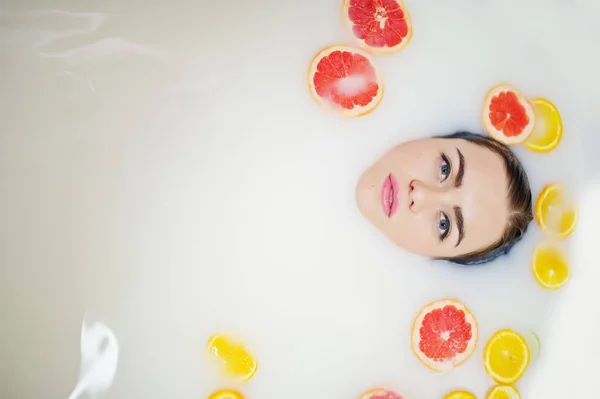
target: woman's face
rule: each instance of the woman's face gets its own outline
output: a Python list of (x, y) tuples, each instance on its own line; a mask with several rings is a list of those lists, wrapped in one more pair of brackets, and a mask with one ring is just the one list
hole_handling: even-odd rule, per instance
[(361, 176), (356, 189), (357, 204), (362, 215), (399, 246), (410, 252), (429, 257), (455, 257), (485, 248), (497, 241), (504, 232), (509, 214), (507, 194), (507, 178), (503, 162), (500, 157), (488, 149), (461, 139), (444, 139), (431, 138), (411, 141), (398, 145), (387, 152)]

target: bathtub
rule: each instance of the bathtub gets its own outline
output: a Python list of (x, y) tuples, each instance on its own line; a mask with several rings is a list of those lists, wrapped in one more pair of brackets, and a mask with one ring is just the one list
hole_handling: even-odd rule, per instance
[[(600, 270), (595, 263), (595, 231), (600, 222), (600, 170), (596, 164), (600, 60), (594, 53), (600, 34), (595, 18), (600, 8), (592, 1), (407, 1), (414, 27), (412, 42), (399, 53), (375, 58), (384, 77), (385, 95), (377, 110), (363, 117), (346, 120), (319, 107), (308, 93), (306, 78), (310, 59), (326, 45), (355, 42), (340, 18), (341, 1), (140, 2), (135, 0), (82, 2), (55, 0), (0, 4), (0, 46), (3, 56), (0, 78), (0, 311), (0, 398), (67, 398), (94, 366), (82, 360), (82, 330), (99, 322), (114, 336), (113, 371), (91, 396), (107, 398), (206, 398), (217, 389), (236, 388), (247, 398), (356, 398), (374, 386), (389, 385), (408, 398), (442, 399), (448, 391), (464, 387), (482, 399), (493, 383), (482, 368), (482, 348), (493, 331), (504, 326), (535, 330), (541, 338), (541, 353), (517, 385), (525, 399), (594, 397), (599, 324), (595, 307)], [(575, 233), (568, 239), (573, 274), (569, 284), (555, 293), (541, 289), (531, 277), (528, 264), (532, 249), (543, 237), (536, 224), (510, 256), (495, 264), (472, 269), (456, 268), (409, 256), (388, 242), (362, 219), (353, 201), (357, 177), (381, 152), (401, 141), (462, 129), (481, 132), (480, 109), (485, 90), (501, 81), (510, 81), (532, 96), (550, 97), (560, 108), (566, 130), (559, 148), (544, 156), (516, 149), (530, 175), (534, 196), (550, 181), (563, 182), (578, 193), (581, 217)], [(423, 367), (412, 353), (408, 339), (413, 318), (422, 305), (441, 296), (461, 297), (476, 312), (480, 326), (479, 344), (471, 360), (451, 372), (436, 374)], [(241, 335), (260, 363), (256, 376), (244, 385), (231, 384), (208, 364), (205, 347), (210, 334), (229, 330)]]

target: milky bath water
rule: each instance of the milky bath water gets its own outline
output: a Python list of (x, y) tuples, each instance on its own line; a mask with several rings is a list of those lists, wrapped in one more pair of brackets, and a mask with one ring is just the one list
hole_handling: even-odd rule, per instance
[[(341, 1), (140, 2), (135, 0), (82, 2), (69, 1), (30, 1), (0, 6), (0, 44), (3, 56), (0, 78), (0, 299), (4, 323), (0, 333), (0, 398), (67, 397), (77, 382), (82, 314), (87, 313), (110, 326), (119, 343), (119, 362), (114, 381), (104, 398), (204, 398), (216, 389), (229, 388), (204, 359), (206, 341), (214, 333), (228, 330), (241, 336), (260, 362), (253, 380), (238, 388), (248, 398), (355, 398), (377, 385), (391, 386), (409, 398), (440, 398), (453, 389), (467, 389), (481, 398), (493, 384), (483, 369), (483, 347), (495, 330), (509, 328), (538, 335), (541, 351), (517, 386), (525, 399), (572, 392), (548, 367), (567, 358), (576, 370), (586, 369), (569, 355), (585, 347), (581, 339), (555, 338), (564, 297), (583, 288), (582, 265), (573, 263), (573, 280), (557, 293), (542, 289), (531, 275), (530, 260), (535, 245), (544, 239), (535, 222), (510, 255), (482, 267), (458, 267), (409, 255), (389, 242), (358, 213), (353, 195), (359, 175), (388, 148), (405, 140), (465, 130), (482, 133), (481, 111), (486, 90), (499, 83), (513, 83), (530, 98), (546, 97), (559, 107), (565, 134), (557, 149), (545, 155), (515, 148), (529, 175), (534, 198), (547, 183), (561, 182), (576, 194), (581, 191), (589, 152), (583, 138), (594, 135), (600, 120), (597, 2), (589, 1), (406, 1), (414, 25), (411, 43), (399, 53), (375, 57), (386, 90), (379, 108), (364, 117), (345, 119), (321, 108), (310, 96), (306, 74), (312, 57), (326, 45), (354, 43), (340, 17)], [(451, 372), (434, 373), (421, 364), (411, 350), (409, 338), (414, 317), (430, 301), (449, 297), (459, 299), (471, 309), (479, 324), (479, 343), (472, 358)], [(564, 244), (573, 254), (582, 235), (579, 228)]]

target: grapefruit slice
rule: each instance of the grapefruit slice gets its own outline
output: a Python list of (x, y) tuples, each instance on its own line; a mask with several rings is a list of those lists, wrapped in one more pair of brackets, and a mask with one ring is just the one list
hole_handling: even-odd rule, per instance
[(554, 149), (560, 143), (562, 136), (562, 130), (563, 130), (561, 117), (555, 105), (548, 100), (543, 98), (539, 98), (532, 101), (535, 114), (535, 126), (533, 132), (525, 142), (525, 146), (529, 149), (538, 152), (548, 152)]
[(563, 253), (556, 244), (544, 243), (537, 246), (534, 251), (532, 263), (532, 270), (535, 278), (542, 287), (555, 290), (564, 286), (570, 278), (570, 267)]
[(241, 341), (231, 336), (224, 334), (214, 334), (209, 340), (207, 347), (207, 351), (212, 358), (220, 367), (228, 378), (236, 382), (241, 383), (247, 381), (254, 376), (257, 370), (258, 366), (257, 362)]
[(488, 342), (484, 352), (484, 366), (487, 373), (498, 383), (503, 384), (511, 385), (520, 379), (529, 365), (530, 355), (529, 348), (524, 338), (513, 330), (506, 329), (496, 332)]
[(431, 303), (421, 310), (414, 322), (411, 340), (413, 351), (422, 363), (434, 371), (444, 371), (460, 365), (471, 356), (476, 346), (478, 334), (478, 328), (475, 318), (465, 305), (453, 299), (445, 299)]
[(400, 395), (393, 391), (381, 388), (377, 388), (367, 392), (360, 397), (360, 399), (405, 399)]
[(578, 220), (578, 211), (572, 200), (568, 199), (569, 196), (566, 189), (558, 184), (550, 184), (543, 189), (536, 201), (536, 218), (541, 229), (546, 233), (557, 238), (564, 238), (568, 236), (575, 230)]
[(237, 391), (231, 390), (222, 390), (215, 392), (208, 397), (208, 399), (244, 399), (243, 395)]
[(410, 16), (406, 7), (401, 0), (343, 0), (343, 17), (352, 30), (353, 34), (363, 47), (374, 53), (391, 53), (399, 51), (409, 43), (412, 35), (412, 25)]
[(476, 399), (475, 395), (467, 391), (462, 390), (460, 391), (454, 391), (445, 396), (444, 399)]
[(485, 399), (521, 399), (520, 393), (518, 391), (515, 387), (506, 385), (497, 385), (490, 390), (487, 395)]
[(309, 86), (311, 93), (318, 103), (332, 109), (339, 111), (342, 115), (352, 117), (364, 115), (374, 110), (380, 102), (383, 96), (383, 83), (372, 59), (369, 54), (361, 50), (346, 46), (336, 45), (324, 49), (315, 56), (309, 68)]
[(506, 84), (502, 84), (494, 87), (489, 91), (485, 99), (483, 109), (483, 123), (486, 130), (492, 137), (501, 142), (508, 145), (513, 145), (523, 143), (530, 135), (534, 129), (535, 121), (535, 114), (532, 106), (525, 97), (516, 87)]

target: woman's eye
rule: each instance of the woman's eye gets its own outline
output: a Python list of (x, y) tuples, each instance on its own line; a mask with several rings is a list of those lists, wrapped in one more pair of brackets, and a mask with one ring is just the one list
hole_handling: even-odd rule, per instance
[(442, 161), (440, 167), (440, 181), (442, 182), (444, 181), (450, 176), (451, 172), (451, 165), (446, 155), (445, 154), (441, 154)]
[(442, 213), (440, 213), (440, 218), (438, 224), (438, 228), (440, 236), (440, 241), (443, 241), (448, 235), (450, 231), (450, 221), (446, 214)]

